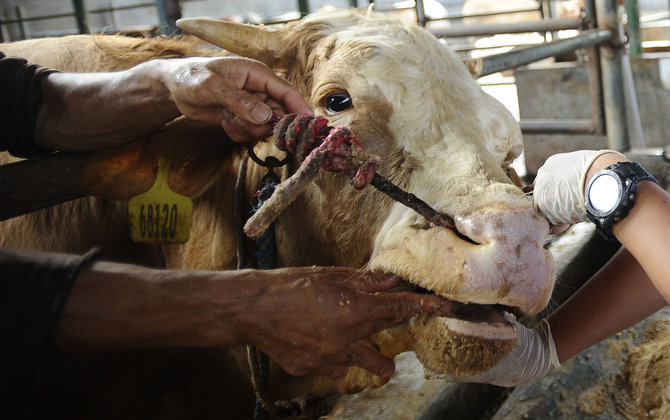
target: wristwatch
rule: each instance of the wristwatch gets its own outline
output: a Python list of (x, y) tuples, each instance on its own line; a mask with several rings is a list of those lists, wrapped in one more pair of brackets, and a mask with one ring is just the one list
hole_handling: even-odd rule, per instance
[(633, 206), (638, 182), (648, 180), (657, 183), (656, 179), (635, 162), (619, 162), (605, 168), (594, 175), (589, 182), (586, 189), (585, 200), (588, 219), (594, 223), (598, 231), (608, 240), (616, 240), (612, 232), (612, 226), (618, 221), (625, 217)]

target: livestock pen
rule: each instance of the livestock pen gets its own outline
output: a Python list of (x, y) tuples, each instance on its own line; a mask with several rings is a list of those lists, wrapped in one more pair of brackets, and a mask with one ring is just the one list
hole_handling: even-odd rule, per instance
[[(616, 0), (586, 0), (583, 14), (569, 19), (551, 18), (550, 2), (539, 2), (537, 8), (504, 11), (505, 15), (523, 12), (537, 12), (539, 19), (532, 22), (497, 24), (456, 24), (452, 23), (493, 16), (498, 12), (484, 12), (477, 14), (451, 14), (447, 17), (434, 18), (427, 14), (424, 0), (420, 0), (404, 8), (414, 13), (415, 19), (439, 37), (444, 38), (469, 61), (483, 82), (490, 75), (505, 71), (501, 78), (509, 78), (515, 68), (519, 102), (520, 124), (524, 133), (528, 182), (541, 162), (550, 154), (575, 148), (596, 148), (607, 147), (625, 152), (650, 170), (667, 187), (667, 164), (663, 149), (665, 138), (649, 138), (635, 87), (635, 67), (630, 64), (635, 22), (629, 18), (625, 32), (622, 10)], [(636, 417), (639, 410), (657, 409), (658, 403), (625, 380), (638, 372), (628, 357), (642, 339), (648, 324), (653, 332), (665, 329), (667, 313), (663, 311), (653, 319), (587, 350), (566, 363), (557, 373), (511, 390), (486, 385), (454, 384), (439, 380), (424, 380), (421, 367), (408, 354), (399, 359), (399, 375), (386, 385), (352, 396), (343, 397), (331, 418), (427, 419), (448, 418), (591, 418)], [(545, 75), (557, 69), (532, 69), (525, 66), (552, 57), (568, 55), (577, 50), (581, 59), (580, 64), (587, 92), (587, 115), (560, 119), (537, 116), (525, 117), (524, 113), (535, 104), (528, 96), (544, 102), (560, 100), (534, 94), (537, 83), (549, 85)], [(589, 226), (576, 226), (548, 243), (557, 263), (560, 281), (552, 300), (552, 308), (570, 295), (615, 252), (616, 247), (601, 240)], [(477, 57), (475, 47), (456, 43), (486, 36), (520, 33), (541, 34), (542, 42), (535, 45), (514, 46), (509, 52)], [(167, 0), (138, 5), (147, 8), (155, 8), (162, 22), (157, 26), (170, 28)], [(264, 19), (265, 24), (279, 24), (310, 12), (310, 2), (297, 1), (297, 16)], [(80, 23), (87, 14), (82, 2), (73, 2), (73, 11), (66, 13)], [(1, 26), (26, 24), (32, 18), (20, 17), (0, 20)], [(651, 335), (639, 348), (652, 348), (661, 333)], [(339, 7), (366, 7), (362, 2), (347, 1)], [(666, 105), (662, 104), (656, 124), (664, 124), (662, 111)], [(560, 31), (572, 31), (572, 37), (558, 37)], [(389, 13), (399, 10), (383, 3), (378, 8), (390, 7)], [(563, 95), (576, 95), (583, 92), (558, 92)], [(564, 81), (568, 74), (564, 71), (557, 76)], [(645, 386), (654, 387), (644, 382), (644, 378), (637, 378)], [(88, 30), (78, 24), (78, 31)], [(449, 25), (438, 25), (449, 20)], [(570, 74), (577, 72), (573, 66)]]

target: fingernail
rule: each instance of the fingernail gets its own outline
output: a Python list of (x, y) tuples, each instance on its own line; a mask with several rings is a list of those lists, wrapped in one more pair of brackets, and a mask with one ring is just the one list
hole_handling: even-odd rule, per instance
[(268, 107), (264, 105), (258, 104), (252, 108), (251, 116), (253, 120), (260, 124), (265, 124), (271, 119), (272, 115), (272, 110)]

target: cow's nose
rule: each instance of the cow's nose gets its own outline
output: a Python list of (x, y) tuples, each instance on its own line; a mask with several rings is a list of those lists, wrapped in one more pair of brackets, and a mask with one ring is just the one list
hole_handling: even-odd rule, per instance
[(455, 220), (457, 229), (462, 235), (466, 236), (476, 243), (482, 245), (493, 245), (497, 247), (514, 249), (530, 244), (541, 244), (549, 231), (549, 223), (543, 218), (531, 207), (519, 209), (504, 209), (487, 207), (463, 216), (457, 216)]

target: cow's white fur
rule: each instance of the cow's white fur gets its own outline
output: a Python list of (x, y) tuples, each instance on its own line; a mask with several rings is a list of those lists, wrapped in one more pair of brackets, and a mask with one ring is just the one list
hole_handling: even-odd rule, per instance
[[(477, 243), (465, 241), (450, 230), (428, 226), (418, 214), (370, 189), (355, 192), (339, 174), (322, 174), (276, 223), (281, 262), (286, 265), (344, 265), (382, 269), (396, 273), (438, 293), (463, 302), (498, 303), (519, 307), (523, 313), (536, 313), (546, 305), (554, 283), (551, 256), (541, 247), (549, 227), (505, 172), (522, 147), (518, 124), (502, 105), (482, 91), (455, 54), (420, 27), (400, 24), (376, 15), (365, 16), (351, 11), (331, 14), (315, 14), (292, 26), (254, 33), (259, 45), (274, 47), (277, 51), (258, 51), (254, 57), (253, 42), (237, 41), (236, 45), (254, 58), (265, 59), (302, 91), (317, 113), (328, 115), (331, 125), (348, 125), (368, 151), (382, 156), (380, 173), (437, 208), (455, 217), (459, 231)], [(207, 183), (211, 189), (196, 200), (192, 241), (180, 248), (167, 247), (162, 250), (168, 266), (213, 269), (234, 268), (235, 259), (230, 197), (238, 162), (234, 156), (214, 162), (223, 178)], [(84, 71), (119, 68), (130, 64), (124, 60), (98, 61), (101, 52), (79, 37), (63, 41), (75, 54), (62, 66)], [(329, 116), (322, 103), (329, 93), (347, 91), (353, 99), (354, 108)], [(166, 144), (171, 134), (176, 144), (184, 144), (184, 135), (191, 127), (184, 121), (155, 136), (155, 144)], [(252, 195), (265, 170), (252, 166), (249, 171), (248, 195)], [(267, 144), (258, 145), (258, 154), (279, 154)], [(33, 43), (26, 43), (21, 52), (38, 55)], [(210, 164), (216, 156), (197, 156), (202, 164)], [(31, 247), (59, 249), (56, 245), (31, 243)], [(55, 240), (69, 241), (50, 225)], [(44, 54), (48, 41), (39, 41)], [(347, 391), (371, 383), (361, 382)], [(198, 137), (199, 144), (212, 141)], [(61, 246), (60, 250), (81, 249), (77, 248)], [(473, 335), (478, 326), (471, 322)]]

